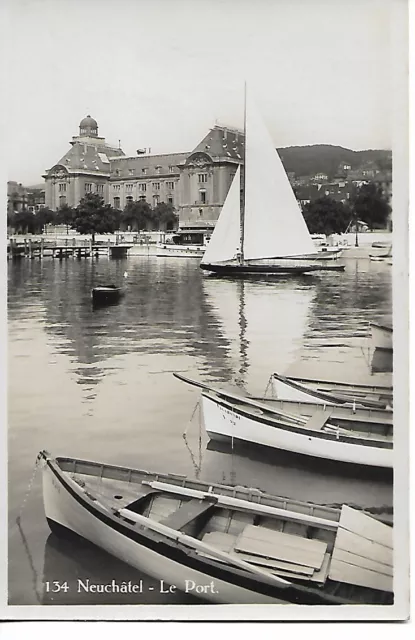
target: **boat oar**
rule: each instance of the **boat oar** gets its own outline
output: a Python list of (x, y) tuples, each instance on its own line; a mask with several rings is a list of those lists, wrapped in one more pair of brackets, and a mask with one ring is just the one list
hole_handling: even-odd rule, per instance
[(136, 523), (163, 535), (204, 554), (206, 554), (250, 573), (254, 574), (271, 584), (286, 588), (292, 586), (292, 583), (276, 576), (253, 565), (230, 555), (192, 537), (170, 528), (146, 517), (138, 514), (127, 509), (120, 509), (117, 513), (124, 518)]
[(245, 511), (247, 510), (266, 515), (271, 515), (279, 517), (283, 517), (289, 520), (296, 521), (309, 525), (331, 529), (337, 529), (339, 525), (337, 521), (321, 518), (307, 514), (299, 513), (282, 508), (252, 502), (229, 496), (225, 496), (212, 492), (205, 492), (194, 489), (190, 489), (176, 485), (155, 481), (143, 481), (143, 483), (155, 489), (162, 491), (200, 499), (208, 499), (214, 497), (217, 499), (217, 504), (223, 506)]

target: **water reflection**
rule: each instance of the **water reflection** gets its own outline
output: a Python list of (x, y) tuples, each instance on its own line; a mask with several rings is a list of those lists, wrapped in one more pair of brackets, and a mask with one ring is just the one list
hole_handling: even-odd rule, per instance
[(311, 279), (280, 278), (279, 280), (237, 280), (217, 278), (204, 278), (203, 286), (208, 306), (215, 317), (218, 333), (223, 335), (227, 341), (227, 359), (233, 375), (225, 381), (243, 387), (261, 384), (262, 391), (269, 376), (276, 367), (285, 366), (295, 360), (298, 351), (302, 345), (305, 331), (310, 318), (311, 304), (315, 294), (315, 282)]

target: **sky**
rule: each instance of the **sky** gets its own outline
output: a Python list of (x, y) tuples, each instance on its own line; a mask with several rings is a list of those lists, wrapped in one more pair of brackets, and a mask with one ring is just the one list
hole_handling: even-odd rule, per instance
[(126, 155), (134, 155), (137, 148), (151, 148), (152, 153), (190, 152), (215, 123), (243, 127), (243, 97), (245, 80), (277, 147), (316, 144), (335, 144), (356, 150), (393, 147), (394, 42), (392, 7), (403, 0), (206, 0), (3, 0), (6, 29), (6, 114), (7, 178), (28, 185), (42, 182), (42, 175), (66, 153), (72, 136), (79, 134), (79, 121), (89, 113), (98, 121), (99, 134), (116, 147), (120, 143)]

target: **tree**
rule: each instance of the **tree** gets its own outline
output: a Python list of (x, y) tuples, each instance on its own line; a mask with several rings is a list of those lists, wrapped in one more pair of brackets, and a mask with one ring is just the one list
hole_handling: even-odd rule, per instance
[(33, 233), (35, 228), (35, 219), (33, 213), (26, 209), (15, 213), (13, 217), (13, 227), (16, 232), (26, 233)]
[(152, 224), (153, 220), (153, 213), (149, 204), (143, 200), (133, 202), (129, 202), (121, 215), (121, 221), (125, 227), (129, 227), (133, 230), (143, 230), (148, 228), (149, 224)]
[(172, 204), (167, 204), (163, 202), (157, 204), (157, 205), (153, 210), (154, 221), (155, 221), (158, 230), (171, 230), (176, 226), (178, 221), (178, 217)]
[(56, 218), (56, 213), (50, 209), (46, 207), (44, 207), (35, 212), (33, 216), (34, 218), (34, 227), (42, 233), (43, 233), (44, 227), (47, 224), (54, 222)]
[(56, 216), (56, 221), (58, 224), (62, 224), (66, 225), (66, 230), (68, 235), (69, 227), (73, 226), (75, 218), (76, 210), (64, 203), (58, 210)]
[(303, 207), (303, 215), (310, 233), (315, 234), (324, 234), (329, 235), (335, 233), (343, 233), (347, 227), (351, 219), (352, 215), (351, 211), (348, 205), (339, 202), (327, 196), (322, 197), (310, 202)]
[(113, 208), (109, 205), (105, 205), (103, 198), (97, 194), (87, 194), (81, 200), (75, 211), (74, 217), (72, 225), (80, 234), (92, 234), (92, 240), (94, 243), (95, 233), (113, 233), (118, 227), (118, 218)]
[(391, 212), (391, 208), (384, 194), (381, 186), (373, 182), (366, 183), (368, 184), (363, 184), (355, 190), (350, 199), (355, 219), (364, 221), (368, 225), (369, 229), (378, 228), (385, 228), (389, 216)]

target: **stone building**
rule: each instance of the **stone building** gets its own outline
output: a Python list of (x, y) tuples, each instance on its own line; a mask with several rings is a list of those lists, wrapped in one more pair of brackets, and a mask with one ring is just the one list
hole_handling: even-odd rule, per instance
[(7, 181), (7, 212), (10, 214), (17, 213), (25, 209), (26, 209), (28, 201), (28, 194), (26, 188), (22, 184), (15, 181)]
[(111, 174), (109, 157), (115, 157), (124, 156), (124, 152), (120, 149), (107, 144), (104, 138), (98, 136), (98, 124), (90, 115), (81, 120), (79, 127), (79, 135), (72, 138), (70, 150), (44, 174), (45, 184), (45, 200), (46, 206), (53, 210), (57, 210), (61, 206), (66, 204), (72, 207), (77, 206), (83, 196), (87, 193), (99, 193), (108, 203), (109, 199), (109, 192), (108, 185)]
[(118, 209), (124, 209), (129, 202), (145, 200), (153, 207), (162, 202), (173, 204), (179, 215), (179, 226), (184, 229), (213, 229), (238, 166), (243, 161), (244, 134), (236, 129), (215, 125), (197, 146), (190, 152), (153, 155), (137, 150), (137, 156), (126, 156), (122, 150), (108, 145), (104, 138), (98, 137), (98, 123), (88, 115), (79, 124), (79, 136), (72, 137), (71, 148), (44, 176), (46, 184), (46, 206), (54, 210), (65, 204), (75, 208), (86, 193), (99, 193), (105, 202)]

